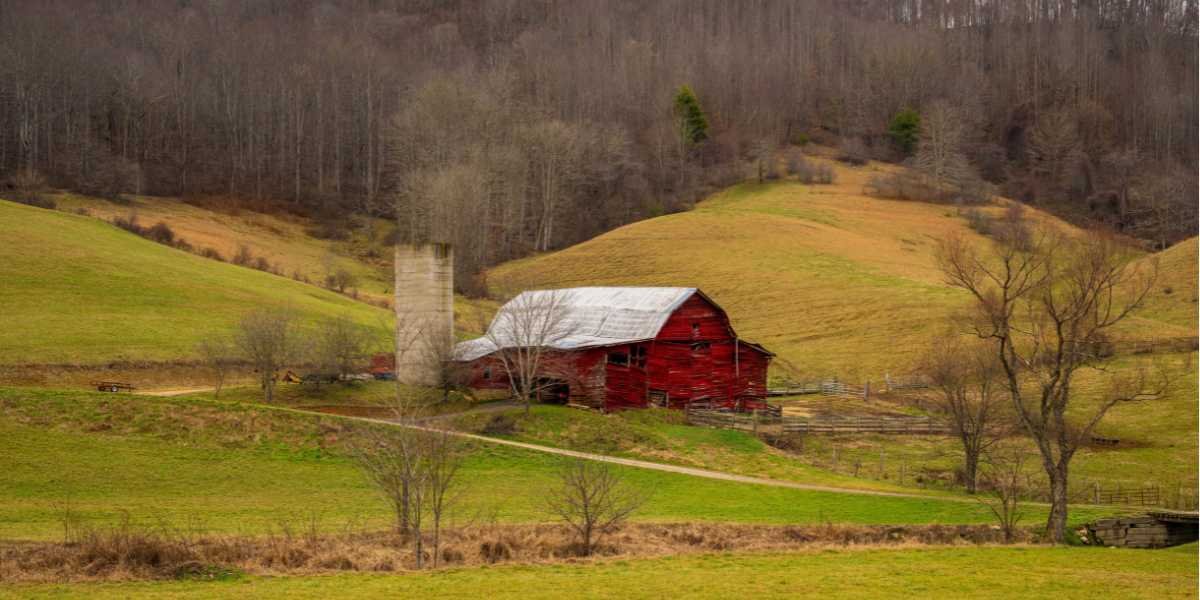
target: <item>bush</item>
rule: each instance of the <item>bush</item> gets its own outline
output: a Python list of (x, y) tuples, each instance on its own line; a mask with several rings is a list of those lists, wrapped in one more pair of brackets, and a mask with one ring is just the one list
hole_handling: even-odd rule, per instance
[(251, 249), (246, 244), (240, 244), (236, 253), (231, 260), (232, 263), (240, 266), (250, 266), (254, 259)]
[(206, 247), (199, 250), (199, 255), (206, 258), (223, 262), (225, 261), (224, 257), (215, 249), (210, 247)]
[(851, 137), (843, 139), (840, 146), (837, 160), (856, 166), (860, 166), (866, 164), (869, 155), (867, 147), (859, 137)]
[(52, 198), (46, 197), (39, 192), (30, 190), (16, 190), (7, 196), (9, 199), (17, 203), (44, 209), (53, 210), (57, 208), (57, 202)]
[(991, 236), (994, 232), (994, 218), (982, 210), (972, 207), (963, 212), (963, 216), (967, 221), (968, 226), (973, 230), (985, 236)]
[(175, 240), (175, 234), (171, 228), (164, 222), (160, 222), (149, 228), (144, 230), (142, 234), (146, 238), (165, 245), (171, 245)]

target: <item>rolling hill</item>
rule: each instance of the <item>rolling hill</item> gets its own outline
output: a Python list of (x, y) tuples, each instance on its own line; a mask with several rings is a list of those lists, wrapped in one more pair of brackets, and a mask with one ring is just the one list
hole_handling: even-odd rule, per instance
[(359, 324), (385, 330), (391, 313), (323, 289), (286, 278), (201, 257), (146, 240), (94, 218), (0, 201), (0, 307), (0, 364), (33, 364), (46, 363), (99, 364), (117, 361), (170, 361), (194, 356), (196, 343), (208, 335), (229, 331), (246, 311), (261, 306), (289, 307), (305, 323), (343, 314)]
[[(765, 345), (798, 370), (801, 378), (834, 376), (875, 380), (911, 369), (920, 353), (946, 326), (946, 315), (966, 304), (965, 294), (946, 285), (933, 257), (937, 242), (953, 232), (983, 240), (951, 206), (873, 198), (862, 193), (869, 176), (894, 168), (872, 163), (856, 169), (830, 162), (838, 177), (833, 185), (805, 185), (789, 181), (739, 184), (700, 203), (694, 210), (634, 223), (567, 249), (504, 264), (489, 273), (489, 283), (502, 294), (528, 288), (597, 285), (699, 286), (727, 310), (740, 335)], [(1164, 254), (1164, 276), (1175, 280), (1172, 298), (1164, 298), (1162, 287), (1128, 329), (1143, 337), (1195, 335), (1195, 239)], [(1054, 220), (1045, 214), (1029, 211), (1037, 219)], [(1185, 283), (1190, 263), (1191, 284)]]

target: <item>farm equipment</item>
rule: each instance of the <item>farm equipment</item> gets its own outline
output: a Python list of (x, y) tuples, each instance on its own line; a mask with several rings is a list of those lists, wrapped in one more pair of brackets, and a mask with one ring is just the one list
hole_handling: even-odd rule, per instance
[(114, 393), (123, 392), (132, 392), (135, 388), (132, 384), (110, 381), (97, 381), (91, 383), (96, 387), (97, 391)]

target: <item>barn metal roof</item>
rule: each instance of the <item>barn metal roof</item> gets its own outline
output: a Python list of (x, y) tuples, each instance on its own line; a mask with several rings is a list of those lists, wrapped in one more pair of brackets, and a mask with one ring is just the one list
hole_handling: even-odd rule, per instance
[(469, 361), (497, 351), (497, 342), (504, 347), (521, 346), (508, 329), (513, 327), (498, 323), (505, 311), (526, 310), (556, 301), (563, 307), (556, 318), (560, 323), (557, 332), (549, 333), (547, 347), (562, 350), (635, 342), (654, 338), (673, 312), (699, 290), (695, 288), (673, 287), (582, 287), (554, 290), (525, 291), (502, 306), (489, 327), (488, 334), (483, 337), (457, 344), (454, 352), (456, 360)]

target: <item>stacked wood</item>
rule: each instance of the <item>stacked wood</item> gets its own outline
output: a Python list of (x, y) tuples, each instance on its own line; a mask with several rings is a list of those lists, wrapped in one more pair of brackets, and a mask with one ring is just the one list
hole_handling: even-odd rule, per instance
[(1156, 548), (1177, 545), (1197, 540), (1196, 522), (1166, 522), (1149, 515), (1140, 515), (1101, 519), (1087, 525), (1087, 531), (1091, 542), (1097, 545), (1137, 548)]

